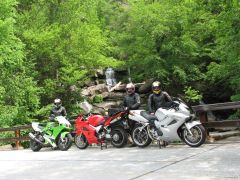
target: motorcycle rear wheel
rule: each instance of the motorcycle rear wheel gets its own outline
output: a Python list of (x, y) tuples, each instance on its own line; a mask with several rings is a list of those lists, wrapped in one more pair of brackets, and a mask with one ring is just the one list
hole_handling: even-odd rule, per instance
[(64, 137), (63, 138), (59, 137), (58, 140), (58, 146), (61, 151), (67, 151), (72, 145), (72, 137), (70, 133), (68, 134)]
[(42, 148), (41, 144), (31, 139), (30, 142), (30, 147), (32, 151), (36, 152), (40, 151), (41, 147)]
[(141, 125), (136, 125), (133, 130), (132, 133), (132, 139), (135, 144), (139, 147), (147, 147), (152, 141), (152, 140), (149, 135), (148, 132), (147, 127), (146, 127), (141, 130), (142, 126), (141, 128)]
[(83, 135), (85, 134), (79, 134), (81, 135), (76, 135), (74, 141), (75, 141), (75, 145), (80, 149), (86, 149), (87, 148), (89, 144), (85, 136)]
[(115, 127), (117, 128), (113, 128), (111, 133), (112, 139), (111, 144), (115, 147), (120, 148), (126, 145), (127, 143), (128, 138), (127, 135), (126, 131), (123, 128), (119, 127)]
[(200, 146), (205, 142), (206, 138), (206, 132), (205, 128), (201, 125), (197, 125), (193, 127), (190, 130), (193, 135), (191, 135), (185, 127), (182, 132), (182, 137), (185, 143), (190, 146), (193, 147), (198, 147)]

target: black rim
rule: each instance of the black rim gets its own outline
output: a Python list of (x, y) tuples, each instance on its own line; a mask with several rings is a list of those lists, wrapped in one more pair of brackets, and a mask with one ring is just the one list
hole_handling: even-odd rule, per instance
[(31, 141), (32, 143), (31, 142), (32, 146), (34, 149), (39, 147), (39, 143), (33, 140)]
[(76, 143), (78, 147), (85, 147), (87, 143), (86, 139), (82, 134), (78, 136), (76, 136), (75, 143)]
[(141, 132), (139, 128), (136, 128), (133, 134), (134, 134), (133, 139), (134, 137), (135, 142), (140, 145), (144, 145), (148, 140), (149, 137), (148, 134), (147, 130), (144, 128)]
[(124, 140), (124, 136), (121, 132), (120, 130), (114, 130), (114, 133), (112, 134), (113, 138), (112, 142), (117, 145), (122, 144)]
[(67, 136), (66, 136), (63, 138), (60, 137), (60, 141), (59, 146), (64, 149), (68, 147), (70, 140), (71, 139)]

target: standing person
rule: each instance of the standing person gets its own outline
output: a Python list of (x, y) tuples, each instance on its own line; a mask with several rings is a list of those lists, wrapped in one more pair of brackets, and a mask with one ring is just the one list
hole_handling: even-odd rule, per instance
[(60, 98), (59, 100), (58, 98), (54, 100), (54, 108), (51, 110), (50, 115), (50, 120), (53, 121), (55, 117), (60, 116), (67, 116), (67, 114), (66, 109), (62, 106), (62, 102)]
[(124, 98), (123, 103), (123, 107), (124, 105), (125, 109), (132, 110), (137, 110), (140, 106), (140, 98), (139, 94), (135, 92), (135, 85), (132, 83), (130, 83), (126, 85), (126, 90), (127, 94)]
[[(126, 85), (126, 90), (127, 94), (124, 98), (123, 102), (123, 106), (124, 106), (126, 110), (135, 110), (139, 109), (140, 105), (141, 101), (140, 103), (140, 98), (139, 94), (135, 92), (135, 85), (132, 83), (130, 83)], [(132, 137), (129, 137), (130, 147), (134, 147), (136, 146), (133, 142), (131, 138)], [(134, 125), (132, 121), (128, 121), (129, 126), (131, 127), (135, 126)]]

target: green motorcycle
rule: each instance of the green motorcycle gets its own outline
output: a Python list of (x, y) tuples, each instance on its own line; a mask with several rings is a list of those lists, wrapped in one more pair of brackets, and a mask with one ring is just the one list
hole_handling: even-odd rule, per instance
[(70, 123), (65, 117), (61, 116), (58, 116), (54, 118), (55, 122), (48, 122), (46, 126), (45, 127), (36, 122), (32, 122), (32, 127), (34, 131), (30, 133), (29, 132), (30, 142), (30, 148), (35, 152), (39, 151), (41, 148), (46, 147), (51, 147), (55, 149), (59, 148), (60, 150), (65, 151), (69, 149), (71, 147), (73, 138), (72, 138), (71, 134), (72, 128)]

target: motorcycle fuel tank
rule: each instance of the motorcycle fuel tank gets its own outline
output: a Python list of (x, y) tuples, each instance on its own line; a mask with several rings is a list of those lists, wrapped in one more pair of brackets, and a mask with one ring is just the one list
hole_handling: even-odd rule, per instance
[(91, 125), (96, 127), (97, 126), (104, 122), (105, 120), (105, 118), (101, 115), (93, 115), (89, 117), (88, 120), (89, 124), (91, 124)]

